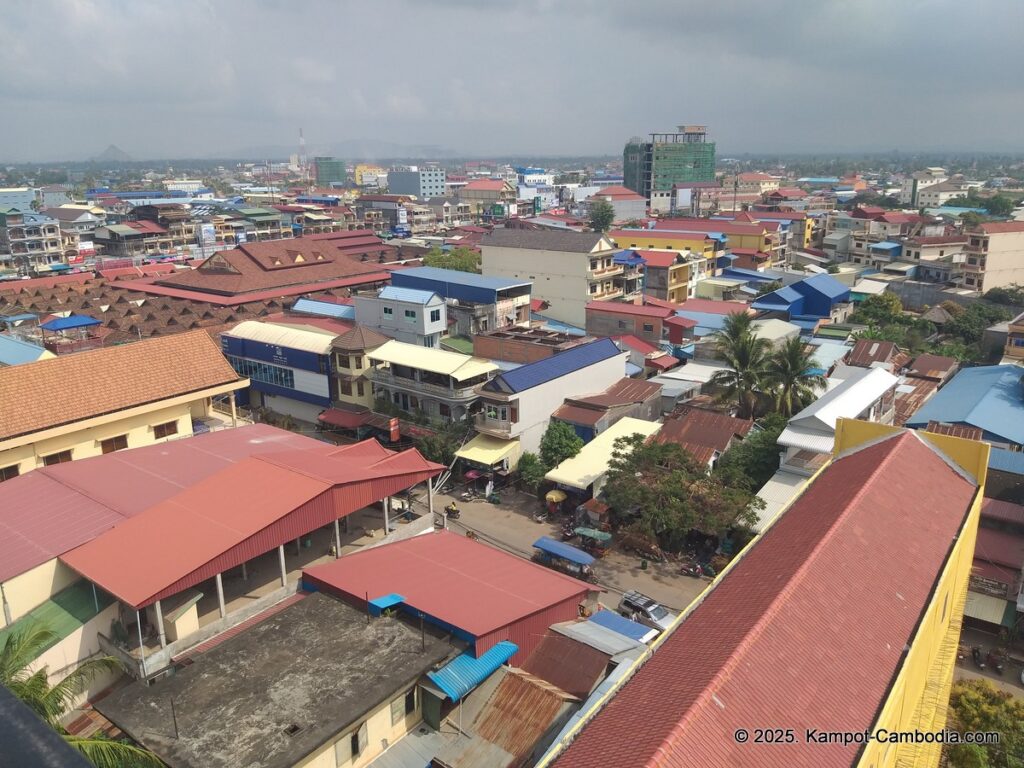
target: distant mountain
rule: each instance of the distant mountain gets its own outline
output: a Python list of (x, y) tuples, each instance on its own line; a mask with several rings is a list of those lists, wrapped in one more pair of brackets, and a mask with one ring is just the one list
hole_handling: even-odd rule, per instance
[(115, 145), (111, 143), (104, 152), (94, 157), (90, 160), (97, 162), (133, 162), (134, 158)]
[[(374, 139), (354, 139), (327, 144), (308, 146), (306, 152), (309, 159), (318, 156), (332, 156), (347, 160), (373, 160), (398, 158), (419, 159), (438, 159), (459, 157), (458, 153), (448, 148), (431, 145), (406, 145)], [(252, 160), (268, 159), (281, 160), (297, 153), (297, 146), (271, 145), (265, 145), (242, 148), (210, 155), (210, 157), (247, 159)]]

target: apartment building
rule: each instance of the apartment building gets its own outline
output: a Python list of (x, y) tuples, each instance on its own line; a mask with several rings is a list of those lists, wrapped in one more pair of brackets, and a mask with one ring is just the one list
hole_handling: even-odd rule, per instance
[(518, 193), (516, 187), (510, 181), (490, 179), (477, 179), (467, 183), (458, 190), (459, 202), (468, 203), (472, 206), (474, 215), (481, 219), (503, 219), (511, 216), (515, 216), (518, 212), (517, 203)]
[(412, 195), (422, 200), (445, 195), (446, 183), (446, 173), (444, 169), (433, 167), (421, 168), (414, 167), (388, 171), (388, 189), (391, 194)]
[(58, 221), (45, 214), (29, 212), (25, 213), (13, 208), (0, 211), (0, 266), (25, 270), (33, 270), (64, 262), (63, 249), (59, 225)]
[(443, 298), (431, 291), (393, 286), (386, 286), (377, 292), (353, 295), (357, 323), (403, 342), (430, 348), (439, 347), (441, 337), (447, 332), (447, 308)]
[(692, 296), (697, 277), (705, 274), (701, 269), (704, 265), (705, 259), (688, 251), (658, 250), (645, 250), (633, 251), (644, 261), (644, 270), (643, 293), (649, 296), (674, 303), (682, 303)]
[(335, 405), (362, 406), (370, 409), (374, 403), (372, 383), (366, 374), (371, 367), (367, 355), (390, 341), (388, 337), (364, 326), (358, 325), (350, 331), (334, 338), (332, 342), (331, 372), (333, 381), (332, 392), (332, 399)]
[(982, 292), (1013, 284), (1024, 284), (1024, 221), (986, 222), (967, 232), (969, 239), (965, 249), (966, 259), (962, 266), (964, 287)]
[(582, 328), (586, 321), (586, 306), (589, 301), (623, 297), (626, 267), (615, 263), (616, 248), (608, 236), (598, 233), (583, 233), (570, 231), (498, 229), (481, 239), (482, 271), (485, 276), (511, 278), (532, 282), (532, 297), (546, 302), (550, 306), (544, 313), (553, 319)]

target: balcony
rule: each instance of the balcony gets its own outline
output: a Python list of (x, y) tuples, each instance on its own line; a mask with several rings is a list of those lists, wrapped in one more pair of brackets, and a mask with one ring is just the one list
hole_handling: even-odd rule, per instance
[(490, 435), (506, 439), (512, 438), (512, 423), (508, 420), (503, 420), (499, 418), (488, 418), (485, 413), (478, 413), (475, 417), (474, 424), (475, 428), (479, 431)]
[(601, 300), (619, 297), (623, 295), (623, 291), (622, 287), (614, 287), (607, 290), (589, 294), (589, 298), (592, 300)]
[(624, 272), (624, 265), (618, 264), (612, 264), (611, 266), (588, 270), (588, 279), (592, 279), (605, 278), (620, 275)]
[(382, 386), (402, 389), (407, 391), (452, 401), (463, 400), (471, 400), (477, 397), (477, 390), (475, 386), (457, 388), (437, 385), (405, 377), (395, 375), (386, 369), (376, 368), (370, 368), (367, 373), (371, 381)]

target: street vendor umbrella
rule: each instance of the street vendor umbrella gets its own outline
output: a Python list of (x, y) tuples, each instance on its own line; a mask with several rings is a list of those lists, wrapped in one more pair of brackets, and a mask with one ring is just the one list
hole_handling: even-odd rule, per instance
[(474, 480), (480, 477), (481, 473), (476, 470), (470, 470), (465, 473), (464, 477), (467, 479)]
[(563, 491), (558, 489), (553, 489), (547, 493), (545, 497), (546, 501), (554, 503), (559, 503), (563, 501), (567, 498), (567, 494)]

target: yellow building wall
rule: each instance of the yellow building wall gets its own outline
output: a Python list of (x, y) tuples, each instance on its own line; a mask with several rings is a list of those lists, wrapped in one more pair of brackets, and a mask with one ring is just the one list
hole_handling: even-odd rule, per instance
[(687, 250), (710, 257), (714, 254), (714, 244), (704, 237), (685, 233), (673, 233), (665, 231), (651, 230), (628, 230), (628, 237), (622, 234), (616, 241), (620, 248)]
[[(3, 583), (3, 594), (6, 599), (11, 615), (11, 621), (15, 621), (79, 579), (79, 575), (55, 558), (14, 577)], [(0, 626), (6, 625), (3, 613), (0, 611)]]
[(669, 269), (669, 281), (667, 295), (668, 295), (668, 301), (683, 303), (689, 296), (690, 265), (687, 263), (674, 266)]
[[(396, 699), (403, 699), (410, 688), (405, 688), (401, 693), (385, 702), (371, 713), (366, 719), (337, 737), (311, 755), (296, 763), (294, 768), (361, 768), (376, 759), (387, 747), (393, 744), (422, 721), (422, 705), (420, 691), (417, 692), (416, 709), (392, 726), (390, 703)], [(355, 759), (336, 760), (335, 743), (344, 742), (342, 754), (348, 755), (347, 746), (352, 733), (361, 726), (363, 721), (367, 724), (367, 740), (365, 750)]]
[[(352, 395), (343, 394), (340, 388), (341, 380), (335, 380), (332, 394), (332, 398), (338, 401), (373, 408), (374, 400), (371, 382), (366, 377), (366, 372), (371, 365), (365, 354), (348, 353), (349, 363), (348, 367), (342, 365), (343, 353), (334, 352), (334, 365), (338, 371), (352, 375), (358, 375), (362, 377), (364, 394), (359, 396), (357, 382), (352, 381)], [(355, 367), (357, 359), (362, 367)]]

